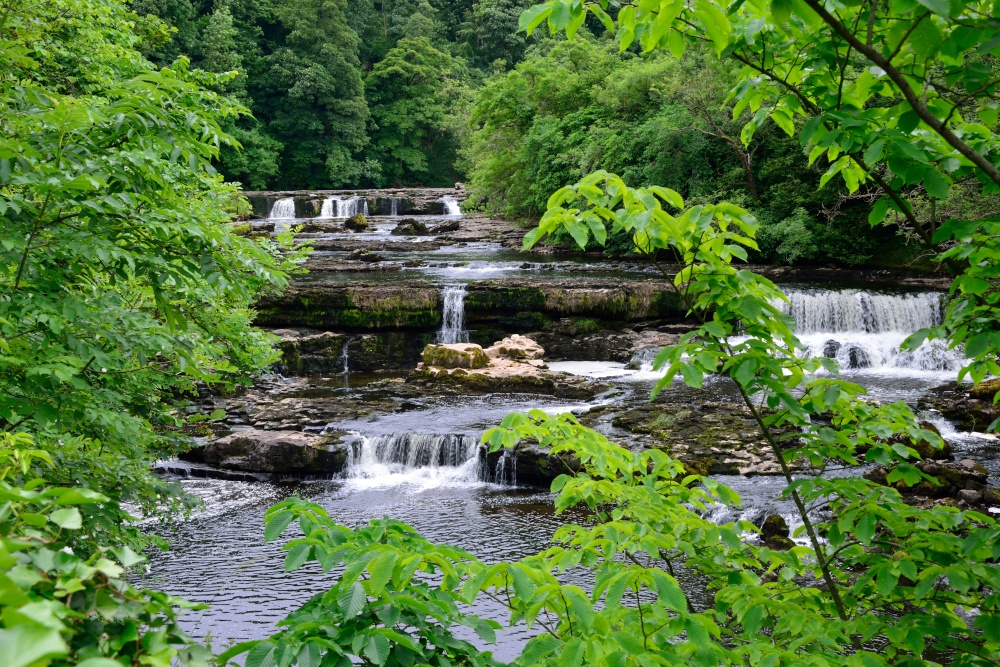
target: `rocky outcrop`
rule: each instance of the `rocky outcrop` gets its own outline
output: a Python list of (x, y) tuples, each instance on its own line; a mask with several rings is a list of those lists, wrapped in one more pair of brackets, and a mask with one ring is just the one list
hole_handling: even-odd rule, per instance
[(489, 358), (496, 359), (501, 357), (514, 360), (538, 360), (544, 356), (544, 348), (528, 337), (513, 334), (485, 349), (485, 353)]
[(785, 519), (780, 515), (776, 514), (772, 514), (767, 516), (760, 527), (761, 531), (761, 537), (765, 545), (776, 550), (786, 551), (794, 547), (795, 543), (790, 538), (790, 530)]
[(256, 323), (267, 327), (333, 329), (343, 331), (416, 330), (435, 330), (440, 327), (442, 314), (439, 308), (439, 289), (421, 282), (387, 284), (352, 285), (334, 284), (330, 285), (300, 283), (288, 288), (282, 296), (267, 298), (258, 303)]
[[(541, 348), (529, 338), (508, 339), (507, 346), (502, 340), (490, 347), (494, 356), (487, 356), (480, 345), (470, 344), (444, 345), (428, 345), (424, 353), (424, 361), (411, 376), (410, 381), (437, 388), (457, 388), (469, 393), (535, 393), (567, 398), (589, 398), (608, 388), (607, 386), (563, 373), (550, 372), (540, 357)], [(516, 340), (516, 347), (510, 343)]]
[(490, 360), (481, 346), (467, 343), (448, 344), (426, 345), (422, 357), (424, 366), (435, 367), (443, 369), (481, 369), (486, 367), (490, 364)]
[(280, 329), (270, 332), (280, 338), (277, 345), (283, 354), (277, 370), (285, 375), (299, 375), (315, 373), (325, 373), (336, 370), (343, 370), (344, 362), (343, 357), (344, 347), (347, 340), (346, 335), (329, 332), (321, 332), (299, 329)]
[(993, 403), (994, 392), (989, 391), (987, 387), (974, 389), (968, 385), (951, 382), (933, 389), (919, 399), (918, 404), (919, 409), (934, 409), (964, 430), (973, 431), (985, 431), (990, 424), (1000, 417), (1000, 404)]
[(347, 464), (349, 452), (346, 446), (330, 443), (328, 439), (293, 431), (271, 431), (251, 429), (237, 432), (209, 443), (203, 447), (193, 450), (184, 456), (190, 460), (215, 465), (225, 469), (255, 472), (309, 474), (337, 473), (343, 471)]
[[(682, 462), (690, 473), (702, 475), (721, 474), (781, 474), (780, 465), (768, 447), (751, 415), (743, 405), (734, 403), (707, 402), (701, 403), (658, 403), (629, 409), (613, 415), (612, 422), (614, 426), (639, 437), (638, 442), (645, 447), (661, 449), (672, 457)], [(613, 407), (593, 409), (580, 419), (587, 425), (593, 425), (597, 419), (615, 411)]]
[(402, 219), (389, 233), (395, 236), (425, 236), (430, 233), (427, 226), (423, 223), (413, 219)]

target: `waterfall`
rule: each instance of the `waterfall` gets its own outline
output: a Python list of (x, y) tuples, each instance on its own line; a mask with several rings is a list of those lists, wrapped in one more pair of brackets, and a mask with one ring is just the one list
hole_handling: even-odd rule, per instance
[(465, 485), (481, 483), (484, 457), (478, 439), (470, 436), (408, 433), (362, 437), (353, 444), (347, 466), (347, 477), (353, 485), (370, 486), (390, 486), (404, 484), (414, 484), (428, 488), (444, 485)]
[(399, 205), (401, 201), (405, 201), (405, 198), (394, 197), (390, 197), (390, 216), (399, 216)]
[(859, 290), (787, 290), (786, 294), (790, 303), (781, 305), (783, 312), (790, 313), (797, 323), (799, 333), (836, 333), (847, 332), (856, 333), (912, 332), (918, 329), (937, 325), (943, 320), (943, 301), (941, 293), (931, 292), (904, 294), (882, 294)]
[(446, 196), (439, 200), (444, 204), (445, 214), (448, 215), (456, 215), (461, 216), (462, 212), (458, 202), (454, 197)]
[(291, 197), (276, 200), (271, 209), (269, 216), (270, 219), (280, 220), (295, 219), (295, 210), (294, 199)]
[(358, 196), (346, 197), (341, 197), (333, 196), (324, 200), (320, 215), (320, 217), (335, 218), (348, 218), (360, 213), (366, 216), (368, 215), (368, 209), (367, 200), (363, 197)]
[(438, 342), (444, 344), (464, 343), (469, 341), (468, 333), (464, 328), (464, 301), (466, 294), (466, 288), (464, 284), (447, 286), (443, 289), (443, 308), (442, 327), (438, 334)]
[(493, 481), (497, 484), (504, 486), (516, 486), (516, 470), (517, 456), (513, 449), (505, 448), (498, 459), (495, 468), (493, 475)]
[(322, 204), (319, 216), (321, 218), (335, 218), (336, 206), (340, 199), (336, 197), (327, 197)]
[(343, 370), (344, 375), (348, 375), (350, 371), (349, 368), (349, 348), (350, 340), (346, 339), (344, 344), (342, 348), (341, 358)]
[(637, 370), (642, 373), (652, 373), (654, 362), (662, 348), (654, 347), (648, 347), (636, 350), (632, 355), (626, 367)]
[(913, 352), (902, 352), (899, 347), (907, 337), (919, 329), (942, 323), (944, 312), (942, 293), (930, 292), (892, 294), (852, 289), (836, 290), (807, 290), (787, 289), (785, 293), (790, 303), (779, 303), (779, 308), (793, 317), (797, 324), (797, 332), (809, 354), (834, 358), (842, 369), (903, 369), (929, 371), (955, 371), (962, 365), (963, 355), (940, 341), (927, 342)]

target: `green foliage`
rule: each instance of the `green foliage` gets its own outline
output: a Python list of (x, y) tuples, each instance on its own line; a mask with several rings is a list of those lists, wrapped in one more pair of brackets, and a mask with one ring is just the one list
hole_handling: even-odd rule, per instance
[(811, 228), (814, 223), (806, 210), (800, 207), (790, 216), (773, 225), (761, 228), (758, 238), (762, 252), (767, 257), (775, 258), (786, 264), (793, 264), (800, 259), (813, 259), (819, 251), (814, 234)]
[(693, 41), (709, 41), (718, 54), (745, 66), (731, 94), (735, 117), (747, 110), (751, 115), (740, 135), (746, 146), (768, 118), (790, 136), (797, 136), (813, 163), (823, 155), (829, 163), (819, 185), (839, 176), (851, 194), (866, 186), (880, 196), (869, 217), (873, 225), (890, 218), (930, 245), (940, 221), (934, 213), (918, 218), (911, 201), (915, 196), (947, 201), (954, 181), (979, 181), (987, 195), (1000, 190), (1000, 170), (996, 165), (997, 88), (995, 42), (998, 28), (992, 19), (992, 4), (982, 2), (922, 3), (894, 0), (883, 5), (863, 4), (831, 5), (820, 0), (732, 5), (706, 0), (689, 4), (667, 0), (623, 8), (614, 19), (606, 17), (607, 3), (552, 0), (523, 13), (520, 27), (530, 32), (546, 22), (550, 31), (573, 35), (590, 12), (600, 17), (623, 51), (635, 43), (643, 52), (668, 51), (678, 58)]
[(426, 37), (401, 39), (372, 70), (366, 79), (373, 124), (372, 138), (380, 164), (381, 177), (387, 184), (396, 185), (406, 183), (439, 186), (452, 185), (460, 176), (453, 169), (460, 136), (453, 120), (467, 96), (466, 74), (462, 65), (447, 53), (437, 50)]
[(80, 544), (90, 540), (79, 537), (84, 528), (83, 514), (114, 502), (108, 497), (92, 489), (51, 485), (45, 478), (34, 476), (39, 467), (50, 468), (53, 462), (46, 452), (32, 449), (32, 438), (25, 433), (0, 433), (0, 645), (6, 667), (36, 667), (72, 665), (87, 667), (119, 667), (124, 664), (164, 667), (174, 664), (196, 667), (209, 665), (209, 651), (193, 642), (178, 625), (179, 610), (202, 608), (163, 593), (136, 589), (124, 579), (128, 569), (143, 564), (146, 559), (126, 546), (103, 546), (81, 553)]
[[(740, 141), (740, 126), (752, 117), (747, 111), (732, 118), (732, 107), (725, 104), (726, 92), (737, 82), (737, 72), (704, 49), (692, 49), (680, 63), (663, 53), (637, 57), (629, 51), (619, 56), (613, 46), (580, 36), (570, 42), (549, 43), (534, 49), (514, 71), (490, 78), (478, 94), (472, 117), (475, 129), (465, 150), (474, 202), (491, 213), (514, 217), (538, 217), (551, 192), (597, 168), (614, 171), (633, 183), (665, 185), (695, 202), (740, 201), (760, 219), (762, 229), (780, 234), (784, 225), (805, 226), (813, 240), (780, 258), (774, 251), (779, 242), (764, 244), (763, 253), (752, 253), (754, 261), (832, 261), (854, 264), (906, 255), (893, 229), (868, 230), (869, 202), (843, 199), (844, 192), (831, 186), (820, 190), (821, 169), (807, 166), (799, 146), (771, 123), (762, 126), (748, 147)], [(626, 237), (620, 245), (631, 246)]]

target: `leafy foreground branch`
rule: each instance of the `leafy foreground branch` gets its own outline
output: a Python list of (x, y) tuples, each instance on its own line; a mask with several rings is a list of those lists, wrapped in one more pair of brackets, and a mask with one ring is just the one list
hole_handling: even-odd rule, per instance
[[(905, 503), (896, 487), (821, 473), (828, 464), (855, 466), (864, 461), (890, 466), (889, 483), (900, 486), (933, 481), (912, 464), (918, 453), (892, 436), (941, 442), (919, 426), (907, 405), (865, 403), (861, 387), (836, 379), (833, 361), (805, 358), (791, 321), (774, 305), (784, 297), (769, 281), (730, 264), (754, 246), (755, 222), (743, 209), (727, 204), (686, 208), (678, 194), (665, 188), (631, 189), (614, 175), (598, 173), (553, 195), (548, 211), (526, 246), (562, 228), (583, 245), (593, 237), (603, 242), (607, 227), (630, 234), (641, 252), (670, 254), (681, 268), (671, 282), (701, 326), (658, 355), (657, 366), (667, 368), (659, 392), (679, 373), (690, 386), (700, 387), (706, 375), (722, 375), (735, 382), (786, 474), (785, 495), (796, 502), (808, 545), (779, 551), (746, 540), (757, 529), (746, 521), (718, 526), (701, 516), (712, 503), (739, 504), (735, 492), (711, 479), (686, 474), (682, 465), (658, 451), (632, 452), (581, 426), (572, 415), (512, 414), (482, 437), (492, 451), (531, 439), (554, 454), (569, 453), (581, 461), (581, 472), (554, 481), (556, 511), (587, 507), (589, 522), (562, 526), (548, 550), (516, 562), (488, 564), (461, 550), (431, 544), (407, 526), (386, 518), (355, 529), (338, 525), (320, 506), (295, 499), (275, 506), (267, 513), (266, 536), (275, 540), (297, 519), (302, 536), (287, 542), (286, 570), (316, 561), (324, 572), (343, 567), (338, 583), (281, 622), (285, 629), (268, 640), (239, 645), (221, 657), (223, 662), (247, 651), (247, 666), (297, 665), (490, 665), (495, 661), (456, 634), (464, 625), (488, 643), (499, 625), (467, 612), (481, 595), (509, 610), (509, 625), (524, 623), (538, 632), (515, 662), (521, 665), (869, 665), (994, 665), (1000, 660), (1000, 529), (991, 517), (942, 505), (921, 510)], [(697, 610), (675, 578), (683, 570), (694, 574), (714, 596), (714, 606)], [(571, 568), (589, 570), (596, 583), (590, 592), (559, 579)]]

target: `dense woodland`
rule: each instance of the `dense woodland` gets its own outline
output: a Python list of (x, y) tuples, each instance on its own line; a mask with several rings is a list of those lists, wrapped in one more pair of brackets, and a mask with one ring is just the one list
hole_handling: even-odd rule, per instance
[[(560, 36), (528, 37), (516, 30), (518, 17), (530, 1), (404, 2), (253, 0), (137, 0), (134, 11), (161, 19), (171, 30), (170, 42), (151, 40), (144, 48), (149, 59), (162, 66), (183, 55), (206, 72), (240, 72), (218, 90), (253, 111), (225, 125), (243, 148), (223, 148), (218, 165), (224, 176), (250, 189), (353, 188), (409, 185), (444, 186), (467, 180), (475, 195), (469, 205), (503, 217), (538, 219), (551, 192), (599, 167), (619, 173), (637, 185), (667, 184), (694, 201), (740, 201), (758, 216), (762, 224), (761, 250), (754, 259), (773, 263), (902, 264), (921, 259), (923, 247), (891, 227), (874, 229), (867, 223), (872, 197), (850, 197), (835, 183), (818, 188), (826, 163), (806, 166), (802, 147), (772, 123), (765, 123), (748, 146), (741, 145), (740, 132), (750, 114), (734, 118), (727, 97), (739, 70), (732, 63), (720, 63), (705, 49), (679, 63), (666, 53), (640, 54), (637, 46), (620, 53), (593, 16), (572, 42)], [(628, 251), (628, 240), (621, 240), (610, 251)]]
[[(1000, 30), (994, 3), (975, 0), (784, 0), (595, 2), (354, 4), (338, 0), (43, 0), (0, 0), (0, 657), (5, 667), (222, 667), (498, 666), (490, 648), (498, 629), (529, 624), (533, 634), (513, 663), (522, 666), (812, 665), (985, 667), (1000, 663), (1000, 528), (996, 516), (956, 503), (914, 504), (903, 494), (940, 483), (915, 462), (944, 443), (902, 402), (869, 400), (862, 386), (840, 379), (833, 358), (809, 356), (775, 284), (748, 269), (747, 259), (857, 263), (919, 257), (953, 279), (940, 323), (913, 333), (903, 346), (912, 352), (930, 338), (965, 355), (959, 375), (987, 396), (1000, 396), (1000, 221), (992, 206), (1000, 190)], [(711, 376), (731, 384), (781, 471), (782, 495), (797, 508), (800, 543), (776, 548), (745, 538), (760, 529), (747, 521), (712, 523), (699, 508), (740, 503), (736, 492), (655, 449), (634, 452), (581, 425), (572, 414), (513, 413), (481, 438), (492, 453), (528, 440), (580, 461), (551, 485), (555, 512), (575, 509), (548, 548), (515, 561), (486, 562), (458, 547), (436, 544), (391, 518), (348, 527), (316, 505), (295, 497), (271, 507), (260, 530), (265, 540), (286, 540), (285, 570), (315, 566), (317, 593), (262, 638), (223, 648), (187, 634), (177, 618), (193, 606), (160, 590), (135, 586), (147, 549), (167, 546), (139, 518), (167, 525), (193, 503), (178, 486), (151, 473), (151, 464), (186, 450), (214, 415), (194, 408), (194, 397), (252, 386), (279, 358), (274, 339), (253, 325), (255, 303), (286, 288), (309, 254), (290, 231), (248, 236), (241, 188), (446, 183), (467, 176), (478, 208), (533, 220), (524, 250), (546, 241), (634, 251), (652, 264), (670, 258), (664, 277), (689, 315), (688, 332), (658, 353), (659, 393), (676, 377), (695, 391)], [(503, 610), (503, 624), (468, 611), (479, 598)], [(695, 579), (710, 603), (694, 604), (680, 584)], [(881, 481), (853, 474), (861, 462), (886, 468)], [(585, 572), (592, 589), (564, 583), (568, 568)]]

